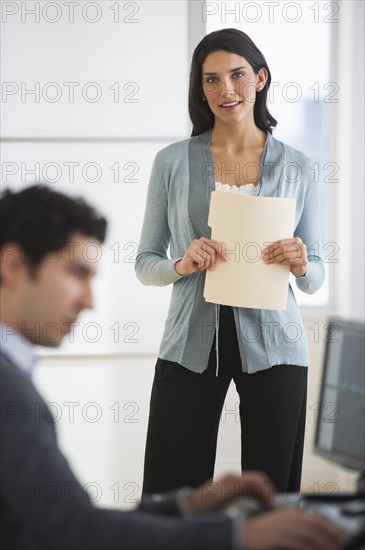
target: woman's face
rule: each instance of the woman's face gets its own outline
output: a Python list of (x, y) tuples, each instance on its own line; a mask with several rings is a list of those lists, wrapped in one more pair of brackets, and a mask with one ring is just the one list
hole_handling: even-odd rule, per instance
[(241, 122), (248, 117), (253, 117), (253, 110), (257, 91), (264, 87), (267, 79), (267, 71), (263, 67), (257, 75), (247, 60), (243, 57), (237, 54), (221, 50), (219, 50), (208, 55), (202, 65), (202, 83), (203, 93), (209, 106), (216, 118), (226, 123), (236, 122)]

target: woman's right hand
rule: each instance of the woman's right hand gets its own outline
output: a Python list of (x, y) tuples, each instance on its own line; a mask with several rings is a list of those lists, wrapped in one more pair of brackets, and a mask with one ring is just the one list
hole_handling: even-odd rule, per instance
[(184, 257), (175, 264), (175, 269), (177, 273), (184, 276), (189, 275), (197, 271), (212, 270), (216, 261), (217, 254), (223, 262), (226, 260), (227, 256), (221, 243), (217, 241), (203, 237), (198, 239), (194, 239), (185, 253)]

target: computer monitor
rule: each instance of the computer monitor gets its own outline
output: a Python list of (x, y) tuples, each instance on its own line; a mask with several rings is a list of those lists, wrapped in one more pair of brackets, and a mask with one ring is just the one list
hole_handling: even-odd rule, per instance
[(327, 326), (325, 350), (318, 416), (317, 420), (315, 440), (315, 452), (334, 462), (349, 468), (353, 468), (363, 472), (365, 468), (365, 438), (364, 434), (365, 426), (365, 392), (364, 323), (332, 319)]

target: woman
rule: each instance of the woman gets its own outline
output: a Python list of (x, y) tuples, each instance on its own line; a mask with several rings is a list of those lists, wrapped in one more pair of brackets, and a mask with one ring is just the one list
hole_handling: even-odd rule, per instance
[(300, 290), (311, 294), (319, 289), (324, 279), (324, 265), (319, 257), (309, 253), (320, 240), (319, 209), (319, 190), (314, 181), (311, 160), (302, 153), (275, 139), (271, 134), (276, 121), (269, 113), (266, 104), (271, 75), (264, 57), (247, 35), (236, 29), (225, 29), (205, 35), (194, 51), (190, 73), (189, 111), (193, 126), (192, 137), (170, 145), (157, 153), (152, 169), (136, 267), (136, 274), (143, 284), (160, 286), (173, 284), (171, 301), (157, 360), (151, 398), (144, 471), (144, 492), (159, 492), (186, 485), (194, 487), (213, 477), (219, 421), (227, 390), (233, 377), (240, 400), (241, 444), (241, 468), (265, 471), (280, 491), (298, 491), (300, 487), (305, 421), (308, 355), (306, 336), (290, 284), (286, 311), (260, 310), (215, 305), (204, 301), (203, 294), (206, 269), (213, 269), (217, 256), (225, 260), (226, 254), (219, 243), (210, 239), (210, 229), (207, 223), (211, 190), (216, 190), (275, 197), (296, 197), (295, 235), (272, 244), (262, 251), (264, 262), (288, 264)]

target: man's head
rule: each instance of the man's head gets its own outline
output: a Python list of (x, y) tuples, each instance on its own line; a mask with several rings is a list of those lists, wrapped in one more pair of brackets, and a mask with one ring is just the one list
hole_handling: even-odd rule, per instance
[(40, 184), (17, 192), (5, 191), (0, 198), (0, 321), (12, 325), (34, 343), (49, 346), (58, 346), (83, 309), (92, 307), (91, 281), (96, 272), (97, 249), (104, 240), (106, 231), (106, 220), (98, 215), (90, 206), (81, 199), (74, 199)]

